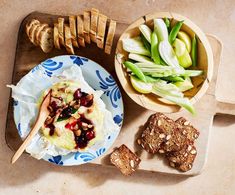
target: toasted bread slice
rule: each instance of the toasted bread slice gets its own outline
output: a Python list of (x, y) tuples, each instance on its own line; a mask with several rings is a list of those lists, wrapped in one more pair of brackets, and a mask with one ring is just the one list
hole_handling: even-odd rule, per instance
[(105, 53), (110, 54), (112, 50), (112, 46), (115, 33), (116, 27), (116, 21), (112, 20), (110, 20), (109, 25), (108, 32), (105, 45)]
[(84, 34), (85, 42), (89, 43), (90, 45), (90, 11), (84, 11)]
[(58, 25), (56, 22), (54, 25), (54, 44), (55, 48), (60, 49), (61, 49), (59, 40), (59, 36)]
[(70, 54), (74, 54), (74, 51), (72, 43), (72, 38), (70, 29), (71, 28), (67, 25), (64, 26), (65, 36), (65, 47), (68, 53)]
[(52, 50), (54, 46), (53, 41), (53, 29), (50, 27), (45, 27), (45, 29), (40, 32), (39, 38), (39, 42), (40, 46), (43, 51), (43, 52), (47, 53), (51, 51)]
[(29, 31), (29, 38), (31, 42), (35, 45), (38, 45), (36, 43), (35, 36), (35, 32), (38, 27), (40, 27), (40, 24), (35, 24), (34, 26), (33, 24)]
[(48, 24), (44, 23), (45, 24), (40, 24), (35, 31), (34, 36), (34, 38), (36, 45), (39, 45), (39, 36), (41, 31), (46, 27), (48, 27)]
[(64, 30), (64, 18), (58, 18), (58, 27), (59, 37), (59, 41), (61, 45), (65, 46), (64, 33), (65, 35)]
[(29, 32), (32, 26), (37, 24), (41, 24), (40, 23), (38, 20), (34, 19), (32, 20), (26, 24), (26, 33), (28, 36), (29, 38)]
[(72, 43), (74, 47), (79, 47), (77, 40), (77, 34), (76, 30), (77, 32), (76, 27), (76, 16), (69, 16), (69, 23), (72, 39)]
[(96, 43), (97, 28), (98, 22), (99, 10), (98, 10), (94, 8), (92, 8), (91, 11), (91, 20), (90, 33), (90, 37), (92, 41)]
[(97, 46), (102, 49), (103, 49), (104, 45), (104, 39), (106, 27), (107, 20), (107, 16), (103, 15), (104, 14), (99, 14), (98, 24), (97, 39)]
[(80, 46), (85, 47), (84, 31), (84, 24), (83, 17), (79, 15), (77, 17), (77, 28), (78, 42)]
[(139, 157), (134, 153), (126, 146), (123, 144), (118, 148), (114, 150), (110, 157), (110, 159), (111, 163), (115, 165), (124, 175), (130, 175), (138, 168), (139, 164), (141, 161)]

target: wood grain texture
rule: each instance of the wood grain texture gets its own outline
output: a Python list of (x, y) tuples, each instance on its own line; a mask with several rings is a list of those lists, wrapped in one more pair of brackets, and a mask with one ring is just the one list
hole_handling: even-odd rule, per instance
[[(190, 114), (183, 110), (177, 113), (167, 115), (174, 119), (183, 116), (190, 120), (195, 127), (199, 129), (201, 133), (196, 145), (198, 149), (198, 156), (197, 156), (192, 170), (185, 173), (181, 173), (171, 168), (157, 155), (149, 155), (138, 147), (135, 141), (142, 127), (148, 118), (153, 112), (146, 109), (138, 105), (130, 99), (122, 89), (121, 90), (123, 97), (125, 110), (123, 127), (118, 138), (111, 149), (106, 153), (107, 155), (97, 159), (93, 163), (108, 166), (110, 165), (108, 154), (112, 151), (114, 147), (119, 146), (124, 143), (134, 151), (136, 151), (141, 158), (140, 170), (160, 172), (177, 174), (192, 175), (199, 174), (204, 166), (207, 156), (209, 141), (209, 136), (213, 118), (216, 113), (227, 114), (235, 114), (235, 108), (234, 104), (230, 103), (217, 102), (215, 96), (216, 81), (222, 46), (216, 38), (212, 36), (207, 36), (210, 42), (213, 51), (214, 59), (214, 73), (209, 88), (206, 93), (195, 105), (198, 114), (194, 118)], [(57, 16), (34, 12), (25, 18), (21, 25), (19, 32), (15, 60), (15, 65), (12, 82), (15, 84), (33, 67), (48, 58), (58, 55), (66, 54), (66, 49), (58, 50), (54, 49), (51, 53), (47, 54), (43, 53), (39, 48), (30, 43), (24, 30), (25, 24), (33, 18), (36, 18), (42, 22), (46, 22), (51, 25), (57, 21)], [(75, 54), (87, 57), (103, 66), (117, 81), (114, 69), (114, 49), (110, 55), (107, 55), (94, 44), (91, 44), (84, 48), (75, 49)], [(8, 145), (12, 150), (16, 150), (22, 142), (17, 132), (13, 118), (13, 114), (12, 99), (10, 98), (7, 121), (6, 132), (5, 130), (6, 141)], [(117, 23), (116, 33), (114, 39), (114, 46), (115, 48), (119, 37), (128, 25), (123, 23)], [(66, 17), (66, 23), (68, 23), (68, 17)]]

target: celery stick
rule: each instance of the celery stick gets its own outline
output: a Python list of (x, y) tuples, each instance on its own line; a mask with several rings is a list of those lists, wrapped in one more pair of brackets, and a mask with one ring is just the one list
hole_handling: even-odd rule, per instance
[(153, 60), (156, 64), (160, 64), (160, 57), (158, 49), (158, 38), (156, 33), (154, 31), (151, 35), (151, 56)]
[(185, 80), (181, 77), (177, 76), (169, 76), (167, 77), (163, 77), (162, 79), (167, 81), (178, 82), (182, 82)]
[(164, 88), (160, 87), (154, 83), (153, 87), (152, 92), (153, 93), (161, 97), (166, 99), (167, 100), (172, 102), (184, 108), (194, 115), (196, 114), (196, 113), (195, 109), (191, 103), (188, 98), (172, 96), (173, 95), (169, 95), (168, 91), (164, 90)]
[(128, 55), (129, 59), (131, 59), (138, 62), (146, 63), (150, 62), (148, 63), (152, 63), (152, 60), (149, 58), (145, 56), (138, 54), (131, 53)]
[(181, 76), (190, 77), (194, 77), (199, 76), (203, 74), (203, 71), (201, 70), (184, 70), (186, 71), (182, 74), (181, 75)]
[(141, 33), (141, 39), (146, 49), (151, 53), (151, 45), (143, 35)]

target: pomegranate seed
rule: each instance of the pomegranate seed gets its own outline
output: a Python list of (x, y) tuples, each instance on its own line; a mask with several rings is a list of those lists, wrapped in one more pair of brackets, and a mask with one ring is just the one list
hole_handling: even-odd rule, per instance
[(86, 134), (86, 138), (89, 140), (93, 139), (95, 136), (95, 135), (94, 131), (88, 131)]

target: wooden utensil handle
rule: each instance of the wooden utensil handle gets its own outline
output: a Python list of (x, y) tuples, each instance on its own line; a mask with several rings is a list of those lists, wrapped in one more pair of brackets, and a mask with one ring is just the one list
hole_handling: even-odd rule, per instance
[(231, 103), (221, 102), (217, 101), (216, 108), (216, 114), (222, 114), (235, 115), (235, 104)]
[[(26, 138), (20, 147), (16, 152), (12, 158), (11, 161), (12, 164), (19, 158), (26, 148), (29, 143), (38, 131), (42, 125), (41, 123), (36, 123), (32, 130), (30, 132), (27, 136)], [(42, 119), (41, 122), (42, 120), (42, 122), (46, 120)], [(44, 118), (46, 119), (46, 115)]]

